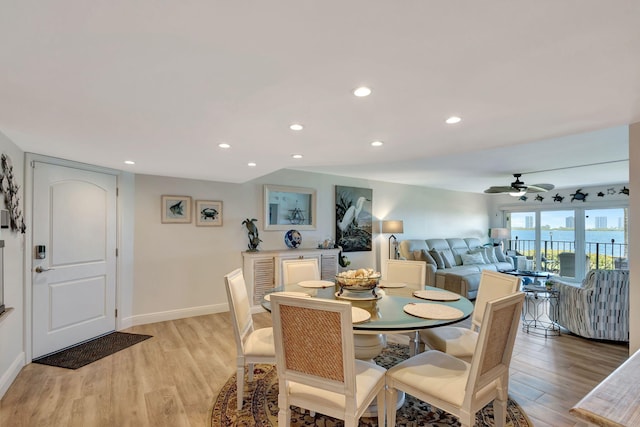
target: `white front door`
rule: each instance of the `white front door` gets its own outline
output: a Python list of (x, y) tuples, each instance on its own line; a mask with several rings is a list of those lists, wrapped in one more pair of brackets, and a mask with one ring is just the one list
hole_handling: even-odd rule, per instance
[[(33, 179), (33, 244), (34, 258), (32, 267), (33, 329), (33, 359), (115, 330), (116, 270), (116, 214), (117, 178), (113, 175), (38, 162), (34, 162)], [(37, 246), (44, 246), (44, 258), (38, 258)]]

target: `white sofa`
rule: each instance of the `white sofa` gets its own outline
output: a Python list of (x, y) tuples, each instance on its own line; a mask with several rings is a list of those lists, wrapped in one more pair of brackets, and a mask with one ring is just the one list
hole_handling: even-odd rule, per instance
[(447, 239), (416, 239), (404, 240), (399, 243), (399, 252), (402, 259), (427, 261), (426, 285), (440, 287), (460, 294), (472, 300), (476, 297), (481, 271), (487, 269), (494, 271), (509, 271), (514, 269), (513, 261), (502, 253), (499, 247), (485, 247), (478, 238), (451, 238)]

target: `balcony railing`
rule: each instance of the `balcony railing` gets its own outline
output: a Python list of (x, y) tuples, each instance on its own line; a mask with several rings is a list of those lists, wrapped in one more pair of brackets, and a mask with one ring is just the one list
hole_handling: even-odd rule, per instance
[[(625, 243), (616, 243), (613, 238), (610, 243), (589, 242), (585, 242), (585, 251), (589, 258), (589, 269), (628, 269), (628, 245)], [(542, 240), (541, 243), (541, 266), (535, 266), (535, 270), (557, 273), (559, 270), (559, 263), (558, 254), (565, 252), (575, 253), (575, 241)], [(522, 240), (517, 238), (506, 241), (508, 249), (515, 250), (520, 254), (524, 255), (535, 261), (535, 240)]]

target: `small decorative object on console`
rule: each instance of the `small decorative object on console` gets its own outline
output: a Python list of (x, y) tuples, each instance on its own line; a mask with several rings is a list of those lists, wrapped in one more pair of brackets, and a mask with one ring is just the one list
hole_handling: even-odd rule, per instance
[(284, 240), (285, 244), (290, 248), (294, 249), (299, 247), (300, 246), (302, 242), (302, 238), (301, 233), (297, 230), (290, 230), (285, 233)]
[(254, 218), (251, 219), (247, 218), (241, 224), (246, 226), (248, 233), (249, 242), (248, 247), (248, 252), (253, 252), (258, 251), (258, 245), (262, 240), (259, 238), (258, 229), (255, 223), (258, 220)]

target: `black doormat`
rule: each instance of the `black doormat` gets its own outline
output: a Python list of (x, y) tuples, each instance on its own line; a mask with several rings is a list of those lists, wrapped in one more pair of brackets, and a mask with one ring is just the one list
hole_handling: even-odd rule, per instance
[(114, 332), (109, 334), (44, 357), (32, 361), (36, 363), (65, 368), (70, 369), (76, 369), (115, 353), (147, 339), (153, 337), (149, 335), (136, 334), (119, 332)]

